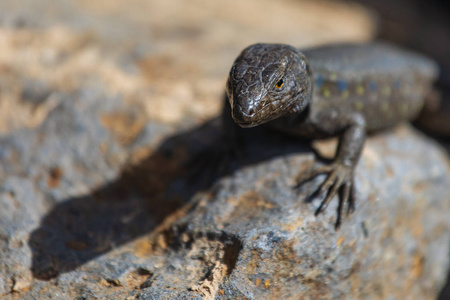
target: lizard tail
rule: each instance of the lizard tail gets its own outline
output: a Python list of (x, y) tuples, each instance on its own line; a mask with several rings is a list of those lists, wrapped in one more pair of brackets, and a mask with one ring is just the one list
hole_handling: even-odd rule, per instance
[(420, 128), (433, 135), (450, 139), (450, 66), (441, 66), (439, 77), (434, 88), (425, 99), (424, 108), (421, 114), (415, 123)]

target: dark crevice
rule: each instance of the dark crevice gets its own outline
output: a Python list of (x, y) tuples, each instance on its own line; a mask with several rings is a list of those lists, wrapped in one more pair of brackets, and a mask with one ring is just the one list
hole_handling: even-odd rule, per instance
[[(187, 224), (175, 225), (170, 229), (163, 232), (164, 237), (169, 249), (166, 251), (179, 251), (183, 249), (192, 249), (193, 243), (197, 240), (204, 238), (211, 242), (219, 242), (223, 247), (221, 251), (223, 251), (223, 256), (222, 261), (227, 267), (227, 275), (228, 277), (235, 268), (238, 258), (243, 246), (239, 238), (234, 235), (222, 231), (220, 232), (191, 232), (187, 231)], [(205, 280), (209, 277), (211, 270), (205, 274)]]

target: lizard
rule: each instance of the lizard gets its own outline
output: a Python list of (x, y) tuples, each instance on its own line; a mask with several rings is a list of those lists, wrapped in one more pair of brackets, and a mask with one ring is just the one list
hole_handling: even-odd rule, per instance
[(226, 98), (222, 115), (222, 135), (226, 140), (227, 147), (234, 147), (239, 127), (246, 128), (262, 125), (286, 133), (291, 136), (310, 139), (318, 139), (330, 137), (339, 137), (335, 158), (331, 163), (315, 169), (307, 176), (306, 181), (322, 174), (328, 175), (314, 194), (318, 197), (325, 195), (315, 213), (317, 217), (336, 195), (339, 199), (335, 228), (340, 227), (344, 204), (348, 215), (355, 210), (354, 171), (359, 159), (368, 133), (395, 126), (399, 122), (413, 120), (417, 117), (434, 89), (433, 84), (438, 77), (439, 69), (437, 64), (425, 56), (387, 44), (379, 43), (353, 44), (339, 44), (302, 49), (283, 44), (270, 44), (258, 43), (245, 48), (235, 60), (230, 71), (226, 85)]

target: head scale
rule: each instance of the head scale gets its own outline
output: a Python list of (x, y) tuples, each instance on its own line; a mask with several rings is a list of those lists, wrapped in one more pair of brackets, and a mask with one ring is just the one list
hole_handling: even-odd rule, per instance
[(243, 127), (252, 127), (289, 114), (303, 111), (309, 103), (312, 88), (311, 75), (307, 60), (300, 51), (291, 46), (279, 44), (254, 44), (243, 50), (232, 66), (227, 83), (227, 94), (232, 110), (232, 114), (234, 121)]

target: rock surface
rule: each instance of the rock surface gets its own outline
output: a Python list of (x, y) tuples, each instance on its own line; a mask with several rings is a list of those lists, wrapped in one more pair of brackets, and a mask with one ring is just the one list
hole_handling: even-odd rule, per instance
[[(255, 129), (247, 131), (243, 159), (232, 161), (228, 175), (211, 181), (208, 172), (196, 173), (189, 160), (215, 144), (218, 122), (211, 118), (218, 113), (226, 75), (234, 57), (246, 45), (257, 40), (281, 41), (295, 45), (300, 33), (305, 44), (344, 39), (361, 40), (369, 38), (373, 29), (365, 11), (353, 6), (321, 3), (284, 1), (282, 6), (265, 0), (272, 12), (298, 14), (304, 18), (287, 17), (281, 22), (260, 22), (269, 16), (250, 13), (260, 6), (255, 1), (212, 4), (208, 1), (198, 1), (188, 6), (181, 1), (168, 1), (167, 7), (155, 1), (134, 0), (131, 6), (118, 2), (28, 1), (1, 3), (0, 16), (0, 178), (0, 299), (299, 299), (343, 298), (348, 299), (434, 299), (445, 280), (450, 240), (450, 170), (448, 159), (437, 143), (406, 125), (372, 137), (368, 141), (356, 173), (357, 211), (345, 219), (340, 231), (333, 230), (336, 203), (332, 203), (324, 215), (313, 217), (320, 199), (307, 204), (305, 200), (323, 178), (318, 178), (298, 191), (291, 189), (298, 171), (306, 172), (316, 164), (312, 145)], [(325, 158), (334, 152), (334, 142), (320, 142), (313, 145)], [(330, 18), (316, 18), (313, 25), (304, 12)], [(234, 15), (228, 11), (230, 6), (239, 8)], [(300, 32), (288, 33), (294, 25)]]

